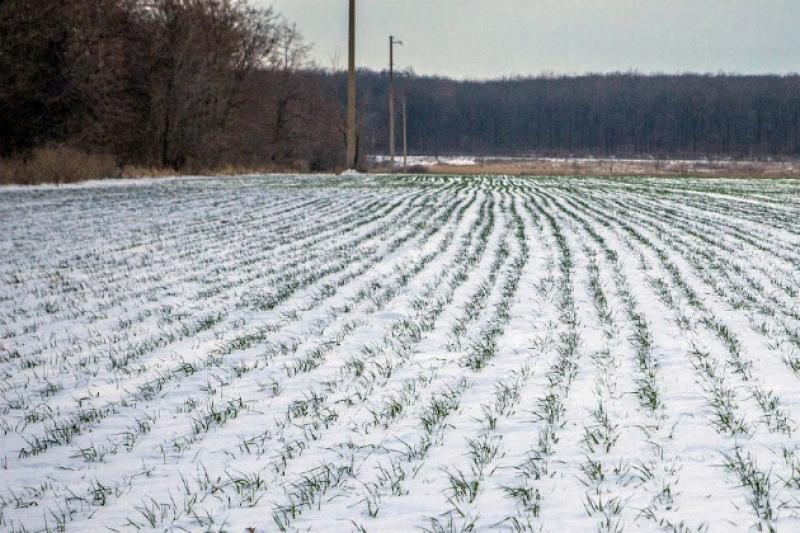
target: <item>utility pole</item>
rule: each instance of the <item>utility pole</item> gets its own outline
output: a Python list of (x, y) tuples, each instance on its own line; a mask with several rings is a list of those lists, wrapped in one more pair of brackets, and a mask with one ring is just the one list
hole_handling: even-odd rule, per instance
[(394, 96), (394, 45), (402, 45), (402, 41), (398, 41), (390, 34), (389, 41), (390, 60), (389, 71), (389, 135), (391, 168), (394, 170), (395, 162), (395, 125)]
[(407, 107), (406, 96), (404, 93), (403, 100), (403, 172), (407, 174), (408, 145), (407, 136)]
[(355, 48), (356, 41), (355, 34), (356, 29), (355, 10), (355, 0), (349, 0), (349, 31), (348, 54), (348, 88), (347, 111), (346, 160), (347, 169), (355, 169), (357, 161), (356, 104), (356, 81)]

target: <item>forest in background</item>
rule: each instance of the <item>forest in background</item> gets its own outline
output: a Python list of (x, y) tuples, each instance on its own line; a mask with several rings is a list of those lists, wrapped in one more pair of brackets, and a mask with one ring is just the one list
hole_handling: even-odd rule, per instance
[[(344, 157), (345, 124), (344, 109), (346, 76), (343, 72), (321, 68), (308, 60), (309, 48), (297, 28), (271, 9), (259, 9), (242, 0), (5, 0), (0, 6), (0, 181), (68, 181), (82, 174), (97, 175), (264, 170), (325, 171), (341, 169)], [(399, 129), (401, 97), (408, 100), (409, 147), (412, 154), (524, 155), (529, 156), (792, 159), (800, 154), (800, 76), (674, 75), (610, 74), (567, 77), (550, 76), (484, 81), (458, 81), (405, 73), (397, 75)], [(359, 71), (359, 152), (362, 162), (367, 154), (388, 154), (388, 73)]]
[[(676, 75), (646, 75), (635, 73), (617, 73), (564, 77), (546, 76), (485, 81), (462, 81), (405, 74), (397, 78), (398, 94), (407, 94), (409, 141), (413, 153), (428, 155), (559, 156), (588, 157), (725, 158), (796, 158), (800, 153), (800, 76)], [(367, 111), (363, 129), (371, 153), (387, 153), (388, 79), (386, 73), (364, 73), (360, 76), (359, 86)]]

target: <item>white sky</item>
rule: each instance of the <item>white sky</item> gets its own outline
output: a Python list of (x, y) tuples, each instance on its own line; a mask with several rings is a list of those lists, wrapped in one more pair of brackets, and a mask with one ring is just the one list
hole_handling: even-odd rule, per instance
[[(417, 73), (443, 75), (460, 78), (490, 78), (517, 74), (602, 72), (636, 70), (644, 72), (702, 72), (777, 73), (800, 72), (800, 0), (358, 0), (358, 65), (380, 70), (388, 64), (388, 34), (393, 33), (406, 44), (396, 51), (398, 68), (412, 66)], [(321, 66), (330, 67), (338, 56), (340, 66), (346, 66), (347, 0), (252, 0), (262, 6), (273, 5), (301, 30), (307, 40), (314, 45), (312, 56)]]

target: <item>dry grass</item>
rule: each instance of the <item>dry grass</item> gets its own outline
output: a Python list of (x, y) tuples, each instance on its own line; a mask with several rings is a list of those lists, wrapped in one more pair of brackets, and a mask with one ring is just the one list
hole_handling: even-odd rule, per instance
[(152, 178), (179, 175), (175, 170), (152, 166), (130, 165), (126, 165), (121, 168), (120, 177), (125, 178)]
[(447, 165), (441, 164), (427, 167), (427, 173), (448, 174), (489, 174), (512, 175), (567, 176), (638, 176), (759, 178), (800, 177), (800, 163), (794, 162), (758, 161), (674, 161), (652, 160), (550, 159), (538, 160), (483, 162), (474, 165)]
[[(783, 177), (800, 178), (800, 163), (771, 161), (674, 161), (652, 160), (572, 159), (479, 160), (477, 165), (455, 165), (439, 164), (431, 166), (414, 165), (409, 167), (408, 173), (524, 175), (555, 176), (649, 176), (724, 177)], [(126, 178), (159, 177), (182, 175), (204, 175), (231, 176), (247, 174), (290, 173), (307, 173), (309, 168), (302, 162), (276, 165), (249, 165), (227, 164), (212, 168), (189, 168), (177, 171), (168, 168), (126, 165), (120, 169), (112, 156), (92, 154), (67, 146), (56, 146), (36, 149), (25, 159), (0, 159), (0, 184), (18, 184), (69, 183), (94, 179), (121, 177)], [(389, 172), (388, 165), (371, 167), (372, 172)]]
[(301, 163), (278, 165), (262, 165), (256, 166), (229, 164), (211, 168), (189, 168), (178, 170), (154, 166), (125, 165), (121, 169), (112, 156), (91, 154), (65, 145), (35, 149), (30, 155), (24, 158), (0, 159), (0, 184), (17, 184), (26, 185), (71, 183), (95, 179), (110, 178), (149, 178), (188, 175), (204, 175), (231, 176), (247, 174), (288, 173), (296, 173), (308, 171)]
[(225, 164), (215, 167), (191, 167), (179, 170), (168, 168), (149, 166), (127, 165), (123, 167), (120, 175), (124, 178), (139, 178), (181, 176), (234, 176), (254, 174), (308, 173), (307, 166), (300, 163), (293, 164), (255, 165)]
[(95, 179), (115, 177), (119, 177), (119, 169), (113, 156), (90, 154), (77, 149), (66, 146), (55, 146), (35, 149), (27, 158), (0, 160), (0, 184), (18, 184), (29, 185), (49, 183), (60, 184)]

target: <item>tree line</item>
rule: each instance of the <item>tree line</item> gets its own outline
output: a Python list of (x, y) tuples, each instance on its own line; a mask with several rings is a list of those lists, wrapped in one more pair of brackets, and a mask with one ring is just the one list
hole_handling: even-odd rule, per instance
[(303, 162), (311, 168), (329, 168), (338, 163), (341, 111), (329, 79), (314, 72), (306, 58), (308, 48), (297, 30), (272, 9), (260, 9), (240, 0), (4, 0), (0, 6), (0, 156), (23, 156), (36, 147), (61, 142), (89, 152), (112, 154), (123, 164), (144, 165), (175, 169), (210, 168), (226, 164), (249, 166)]
[[(800, 153), (800, 76), (678, 75), (646, 75), (630, 73), (568, 77), (547, 76), (487, 81), (458, 81), (442, 78), (417, 76), (406, 73), (398, 82), (401, 93), (407, 93), (409, 143), (412, 153), (430, 155), (440, 154), (629, 157), (649, 156), (664, 158), (730, 157), (735, 158), (797, 157)], [(362, 72), (358, 83), (366, 111), (361, 135), (372, 153), (387, 153), (388, 77), (386, 73)]]

